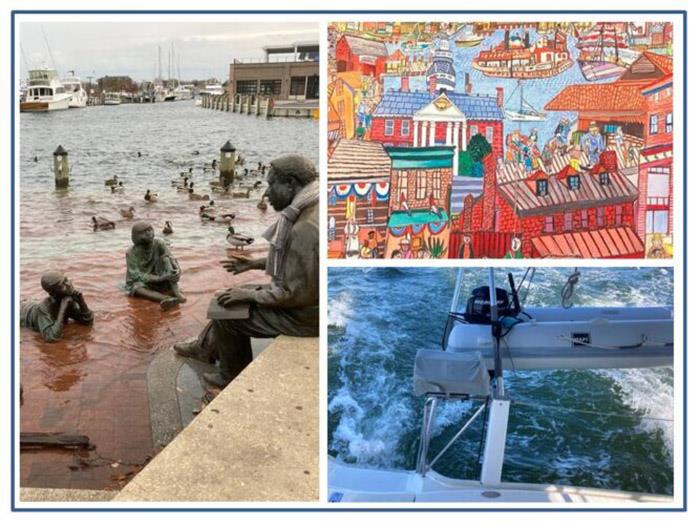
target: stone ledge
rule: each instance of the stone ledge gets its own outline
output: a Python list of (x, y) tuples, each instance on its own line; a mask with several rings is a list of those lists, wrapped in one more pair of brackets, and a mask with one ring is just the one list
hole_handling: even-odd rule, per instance
[(116, 501), (318, 501), (319, 477), (319, 367), (319, 338), (297, 338), (280, 336), (223, 391), (162, 451), (115, 497)]
[(110, 501), (118, 493), (115, 491), (95, 490), (62, 489), (40, 488), (20, 488), (20, 502), (83, 502)]

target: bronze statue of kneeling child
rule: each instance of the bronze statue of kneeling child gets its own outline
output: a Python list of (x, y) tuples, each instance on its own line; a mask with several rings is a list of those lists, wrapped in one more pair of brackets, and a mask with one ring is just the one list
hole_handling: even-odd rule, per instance
[(48, 271), (41, 276), (41, 286), (50, 295), (42, 301), (22, 301), (20, 307), (20, 326), (29, 328), (40, 333), (46, 342), (56, 342), (62, 339), (64, 325), (71, 319), (80, 324), (91, 325), (94, 318), (93, 313), (88, 307), (82, 293), (74, 287), (72, 282), (60, 271)]
[(126, 280), (126, 288), (131, 296), (143, 298), (160, 303), (161, 310), (167, 310), (185, 302), (187, 298), (179, 291), (178, 282), (182, 271), (177, 261), (171, 254), (163, 240), (155, 239), (153, 226), (144, 222), (137, 222), (132, 228), (132, 238), (133, 246), (127, 251), (126, 258), (127, 267)]

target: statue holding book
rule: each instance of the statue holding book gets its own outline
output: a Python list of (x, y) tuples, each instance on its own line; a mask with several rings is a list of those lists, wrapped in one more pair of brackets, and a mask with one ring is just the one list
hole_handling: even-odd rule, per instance
[(268, 177), (267, 198), (275, 210), (280, 213), (279, 219), (262, 236), (271, 243), (267, 257), (254, 259), (238, 255), (222, 262), (225, 269), (235, 275), (251, 270), (265, 270), (272, 280), (266, 284), (228, 288), (213, 299), (208, 311), (209, 322), (196, 340), (175, 345), (174, 349), (179, 355), (208, 362), (219, 362), (217, 373), (204, 374), (205, 381), (222, 389), (252, 361), (251, 337), (268, 338), (284, 335), (303, 337), (318, 337), (319, 255), (318, 208), (319, 188), (317, 171), (312, 163), (302, 156), (290, 155), (272, 161)]

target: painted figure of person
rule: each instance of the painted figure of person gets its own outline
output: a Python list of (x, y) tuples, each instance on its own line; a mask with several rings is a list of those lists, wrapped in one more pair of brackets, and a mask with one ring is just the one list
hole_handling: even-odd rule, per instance
[(226, 308), (234, 308), (243, 305), (249, 305), (248, 317), (244, 319), (211, 320), (195, 341), (175, 345), (174, 350), (179, 355), (207, 362), (218, 360), (218, 371), (202, 375), (206, 382), (222, 389), (252, 361), (251, 337), (268, 338), (284, 335), (299, 337), (317, 337), (319, 332), (319, 249), (318, 208), (319, 190), (318, 175), (314, 164), (302, 156), (290, 155), (272, 161), (268, 176), (268, 199), (275, 211), (280, 212), (279, 219), (262, 235), (271, 245), (267, 257), (258, 259), (238, 256), (222, 262), (225, 269), (235, 275), (251, 270), (264, 270), (272, 277), (269, 284), (252, 287), (233, 287), (217, 296), (217, 303)]
[(379, 249), (378, 242), (376, 236), (376, 231), (372, 230), (372, 231), (368, 232), (367, 245), (370, 251), (371, 258), (377, 258), (379, 255)]
[(359, 227), (354, 217), (349, 217), (344, 228), (345, 240), (345, 258), (356, 258), (359, 256), (360, 248), (358, 234), (359, 236)]
[(589, 166), (593, 166), (599, 162), (600, 153), (602, 153), (605, 149), (605, 139), (602, 134), (599, 133), (599, 129), (595, 121), (590, 123), (588, 132), (581, 138), (581, 144), (587, 153), (588, 154)]
[(520, 259), (524, 258), (521, 250), (522, 246), (522, 241), (518, 236), (514, 236), (511, 240), (510, 249), (506, 254), (504, 258), (509, 259)]
[(145, 222), (137, 222), (132, 228), (132, 238), (133, 246), (126, 252), (126, 288), (131, 296), (143, 298), (160, 303), (161, 309), (168, 310), (187, 300), (177, 286), (182, 271), (177, 261), (171, 254), (163, 240), (155, 239), (153, 226)]
[(41, 301), (22, 301), (20, 307), (20, 326), (29, 328), (40, 333), (46, 342), (56, 342), (62, 339), (64, 325), (71, 319), (80, 324), (87, 325), (92, 324), (94, 317), (93, 313), (88, 307), (82, 293), (74, 287), (71, 281), (61, 271), (50, 271), (43, 274), (41, 278), (41, 287), (48, 293), (48, 297)]

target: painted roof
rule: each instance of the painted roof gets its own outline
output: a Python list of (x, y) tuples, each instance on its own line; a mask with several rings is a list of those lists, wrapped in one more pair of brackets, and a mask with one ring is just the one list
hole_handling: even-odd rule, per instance
[[(544, 106), (546, 110), (563, 111), (631, 111), (642, 113), (645, 109), (645, 100), (637, 86), (632, 85), (611, 83), (612, 84), (586, 84), (570, 85), (565, 88)], [(644, 120), (644, 116), (640, 115), (640, 119)]]
[(454, 146), (434, 146), (432, 147), (411, 148), (401, 147), (385, 147), (386, 153), (391, 160), (391, 165), (393, 169), (452, 168), (453, 164)]
[(387, 51), (385, 43), (371, 40), (349, 35), (345, 35), (341, 38), (345, 39), (353, 53), (359, 55), (365, 55), (381, 57), (387, 56)]
[(347, 139), (341, 139), (338, 143), (328, 161), (328, 181), (346, 181), (377, 179), (389, 180), (391, 168), (391, 160), (380, 143)]
[(572, 257), (577, 258), (615, 258), (633, 255), (641, 255), (644, 251), (644, 245), (635, 232), (629, 227), (614, 227), (588, 231), (572, 232), (540, 236), (532, 239), (533, 246), (543, 258), (551, 257), (556, 258)]
[[(391, 90), (385, 92), (373, 114), (376, 117), (411, 117), (418, 111), (439, 97), (428, 92), (415, 92)], [(478, 96), (456, 93), (446, 93), (447, 98), (469, 119), (488, 120), (503, 120), (502, 108), (498, 106), (496, 97), (486, 96)]]
[[(609, 184), (600, 184), (599, 178), (595, 173), (608, 170), (611, 165), (611, 160), (609, 156), (591, 169), (592, 173), (580, 172), (580, 187), (574, 190), (568, 188), (566, 174), (560, 179), (556, 173), (548, 176), (548, 190), (547, 195), (540, 196), (536, 194), (535, 182), (527, 179), (516, 180), (499, 184), (498, 188), (501, 194), (515, 209), (519, 216), (550, 214), (555, 212), (628, 202), (635, 200), (638, 194), (633, 184), (623, 175), (616, 171), (609, 171)], [(610, 153), (614, 155), (613, 150), (604, 154)]]

